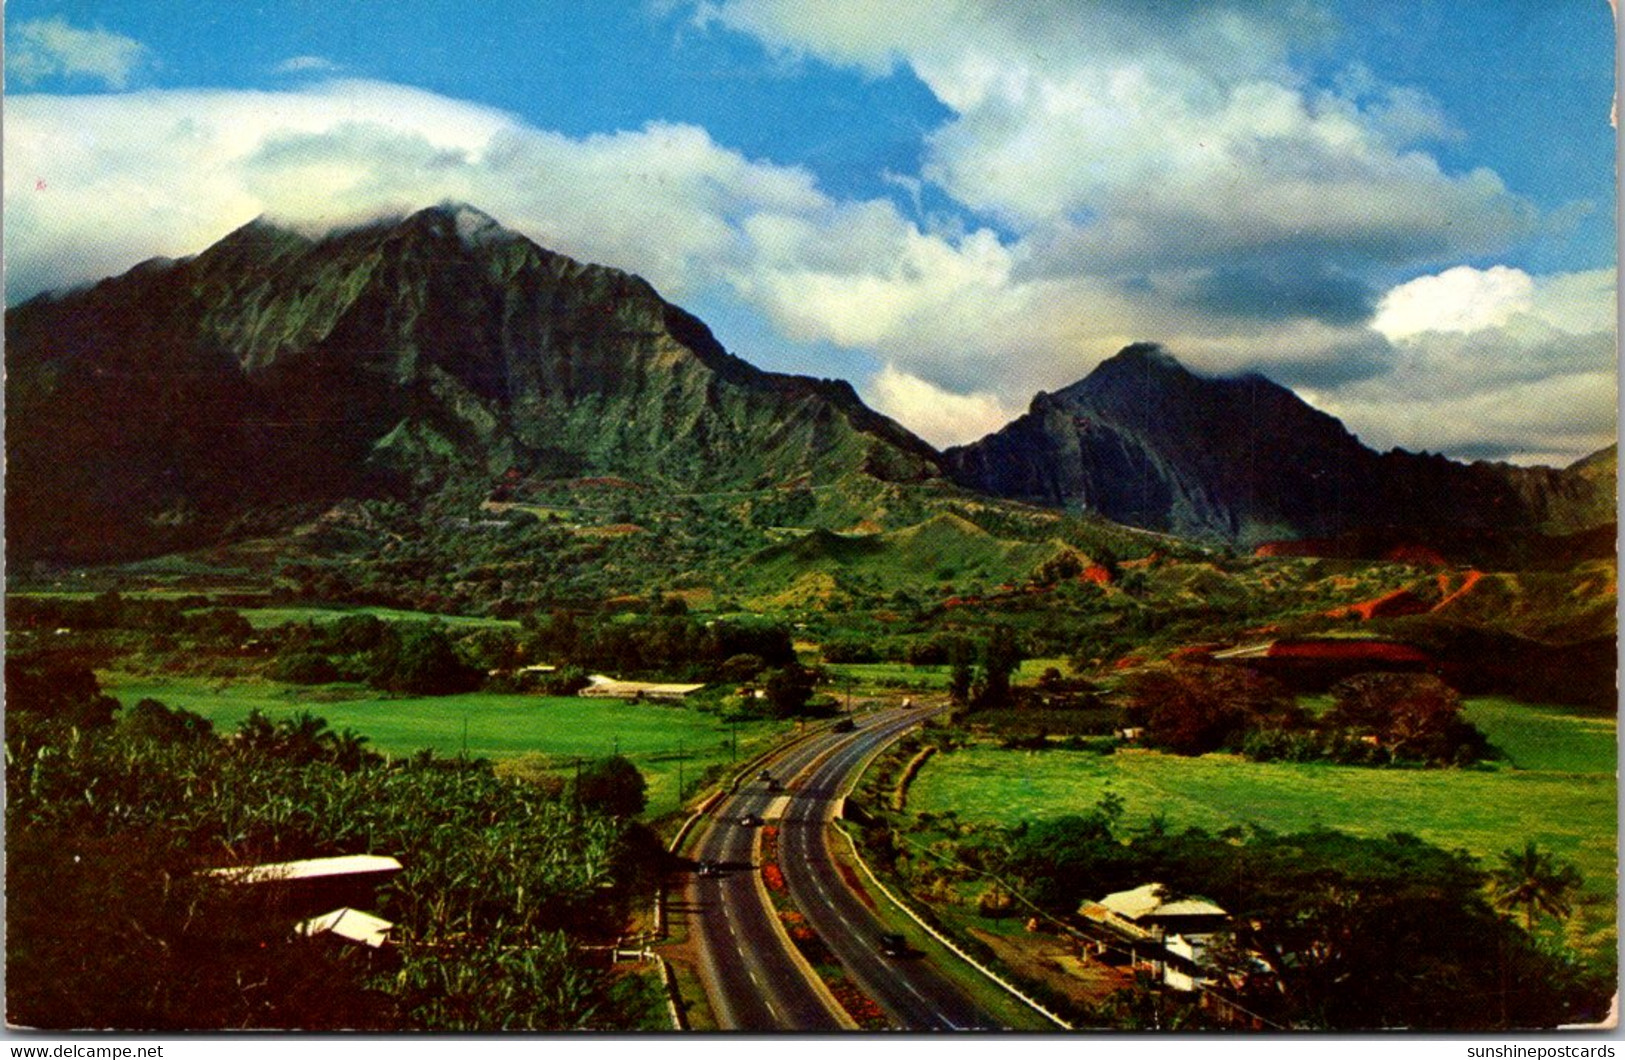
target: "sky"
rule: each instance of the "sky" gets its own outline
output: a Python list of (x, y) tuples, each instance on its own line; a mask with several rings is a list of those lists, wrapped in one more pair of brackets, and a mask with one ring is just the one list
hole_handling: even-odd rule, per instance
[(1064, 388), (1131, 341), (1156, 341), (1201, 373), (1261, 372), (1341, 419), (1370, 446), (1563, 465), (1617, 437), (1614, 27), (1607, 0), (987, 0), (489, 0), (291, 0), (201, 5), (192, 0), (11, 0), (6, 7), (4, 234), (7, 303), (121, 272), (152, 256), (186, 256), (260, 215), (315, 231), (451, 200), (468, 202), (553, 250), (637, 273), (708, 322), (727, 348), (764, 368), (851, 380), (865, 400), (939, 446), (973, 441), (1023, 412), (1036, 391)]

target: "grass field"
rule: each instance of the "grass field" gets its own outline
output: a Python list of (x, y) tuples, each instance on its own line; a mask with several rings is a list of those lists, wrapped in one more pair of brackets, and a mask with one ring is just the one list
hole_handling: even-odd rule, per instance
[[(841, 687), (841, 679), (849, 677), (860, 686), (877, 687), (899, 687), (904, 686), (934, 691), (946, 690), (952, 669), (946, 665), (930, 665), (918, 666), (897, 662), (878, 663), (844, 663), (828, 664), (827, 669), (837, 677), (836, 687)], [(1034, 684), (1046, 668), (1054, 667), (1065, 673), (1070, 672), (1066, 660), (1058, 658), (1025, 659), (1014, 676), (1015, 683)]]
[[(388, 698), (358, 686), (299, 687), (254, 680), (237, 681), (179, 677), (156, 679), (112, 672), (100, 675), (105, 689), (128, 708), (145, 696), (210, 717), (219, 732), (228, 732), (257, 707), (274, 720), (306, 711), (326, 719), (332, 729), (352, 729), (368, 738), (368, 747), (399, 757), (427, 747), (444, 756), (456, 756), (465, 748), (470, 756), (497, 759), (537, 755), (542, 765), (568, 773), (576, 756), (588, 759), (620, 752), (637, 764), (650, 784), (650, 807), (655, 813), (675, 807), (678, 767), (691, 782), (705, 766), (732, 760), (731, 729), (717, 717), (687, 708), (577, 698), (477, 693), (444, 697)], [(737, 726), (738, 758), (747, 758), (785, 728), (782, 723), (754, 722)]]
[(439, 621), (452, 628), (495, 627), (519, 628), (518, 621), (479, 617), (444, 615), (379, 607), (276, 607), (272, 608), (244, 608), (239, 611), (255, 628), (265, 628), (291, 623), (312, 621), (318, 623), (333, 622), (352, 615), (367, 614), (389, 622), (416, 622)]
[(957, 813), (961, 821), (1005, 824), (1084, 811), (1109, 790), (1125, 799), (1125, 823), (1131, 830), (1161, 813), (1173, 828), (1197, 826), (1212, 830), (1249, 823), (1284, 833), (1322, 826), (1370, 837), (1405, 831), (1444, 848), (1463, 848), (1488, 862), (1529, 838), (1579, 866), (1597, 911), (1586, 915), (1591, 924), (1611, 923), (1616, 880), (1615, 720), (1489, 699), (1471, 701), (1468, 712), (1510, 759), (1484, 770), (1398, 770), (1309, 764), (1255, 763), (1227, 754), (1188, 758), (1132, 749), (1108, 756), (1058, 750), (1010, 751), (978, 746), (933, 758), (910, 789), (909, 810)]

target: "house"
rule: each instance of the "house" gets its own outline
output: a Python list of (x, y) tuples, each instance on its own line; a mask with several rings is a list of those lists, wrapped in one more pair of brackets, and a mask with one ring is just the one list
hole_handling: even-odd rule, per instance
[(704, 683), (692, 684), (658, 683), (620, 680), (603, 675), (594, 674), (588, 678), (589, 684), (579, 692), (580, 696), (592, 698), (614, 698), (630, 700), (652, 699), (673, 701), (680, 700), (705, 687)]
[(395, 857), (375, 855), (349, 855), (260, 865), (207, 869), (203, 875), (221, 878), (233, 883), (248, 884), (308, 881), (326, 878), (364, 876), (373, 874), (399, 872), (403, 867)]
[(238, 886), (248, 887), (268, 915), (283, 915), (302, 920), (326, 909), (371, 905), (376, 898), (378, 888), (404, 867), (396, 858), (379, 855), (350, 855), (286, 862), (208, 869), (202, 874)]
[(373, 948), (379, 948), (391, 943), (387, 933), (394, 927), (393, 923), (349, 907), (342, 907), (301, 922), (295, 926), (295, 932), (306, 937), (328, 936), (353, 942)]
[(1135, 952), (1167, 986), (1189, 992), (1207, 979), (1204, 960), (1212, 936), (1229, 926), (1229, 914), (1216, 904), (1199, 898), (1173, 898), (1171, 890), (1161, 883), (1149, 883), (1131, 890), (1116, 892), (1096, 901), (1083, 902), (1078, 915), (1119, 935), (1135, 946)]

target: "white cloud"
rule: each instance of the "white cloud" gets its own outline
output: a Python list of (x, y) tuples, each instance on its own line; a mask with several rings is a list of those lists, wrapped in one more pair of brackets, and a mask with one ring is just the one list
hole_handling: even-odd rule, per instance
[(1485, 271), (1463, 267), (1410, 281), (1389, 292), (1375, 326), (1392, 340), (1381, 372), (1324, 395), (1317, 404), (1341, 418), (1371, 444), (1505, 458), (1521, 462), (1565, 463), (1614, 441), (1617, 424), (1615, 273), (1613, 269), (1543, 276), (1495, 265)]
[(146, 46), (131, 38), (99, 28), (79, 29), (60, 17), (15, 22), (10, 28), (7, 64), (11, 77), (21, 84), (29, 85), (51, 76), (94, 79), (113, 89), (124, 89), (135, 72), (151, 60)]
[(876, 72), (907, 64), (954, 116), (929, 135), (924, 174), (962, 204), (991, 213), (1049, 246), (1057, 268), (1107, 270), (1208, 263), (1238, 254), (1278, 256), (1304, 249), (1363, 265), (1429, 261), (1496, 248), (1529, 228), (1532, 212), (1487, 171), (1449, 175), (1417, 143), (1453, 134), (1438, 106), (1416, 90), (1382, 85), (1365, 70), (1329, 89), (1308, 89), (1289, 64), (1292, 47), (1323, 38), (1330, 29), (1310, 5), (1292, 1), (1148, 6), (1127, 2), (973, 5), (910, 0), (881, 9), (849, 0), (722, 0), (702, 6), (700, 18), (755, 34), (768, 44)]
[(323, 57), (311, 55), (302, 55), (289, 58), (274, 67), (273, 72), (283, 74), (333, 74), (343, 70), (341, 65)]
[(690, 291), (738, 258), (744, 246), (741, 227), (752, 215), (824, 209), (828, 202), (802, 170), (758, 164), (715, 144), (701, 128), (665, 125), (575, 139), (535, 128), (503, 112), (400, 86), (347, 80), (287, 92), (157, 91), (107, 96), (14, 96), (8, 103), (6, 180), (8, 292), (15, 297), (49, 286), (80, 282), (123, 270), (146, 256), (191, 254), (259, 214), (318, 228), (458, 198), (472, 202), (555, 250), (642, 273), (672, 294)]
[(1526, 272), (1500, 265), (1483, 270), (1461, 265), (1436, 275), (1423, 276), (1396, 287), (1384, 295), (1371, 326), (1393, 341), (1428, 331), (1449, 332), (1471, 332), (1504, 325), (1513, 314), (1530, 310), (1533, 302), (1534, 282)]
[(866, 386), (866, 398), (876, 409), (906, 425), (926, 440), (939, 447), (971, 442), (1000, 429), (1015, 415), (997, 396), (985, 392), (962, 394), (947, 391), (899, 369), (893, 364), (887, 364)]

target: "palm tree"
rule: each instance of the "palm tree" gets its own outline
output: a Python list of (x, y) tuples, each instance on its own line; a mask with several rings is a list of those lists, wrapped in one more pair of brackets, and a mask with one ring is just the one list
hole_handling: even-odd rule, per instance
[(1582, 876), (1571, 863), (1556, 863), (1551, 852), (1541, 850), (1533, 840), (1529, 840), (1521, 851), (1508, 849), (1501, 854), (1502, 866), (1490, 871), (1490, 883), (1494, 905), (1501, 910), (1523, 909), (1526, 929), (1532, 931), (1536, 912), (1561, 918), (1567, 917), (1572, 909), (1571, 895), (1581, 886)]

